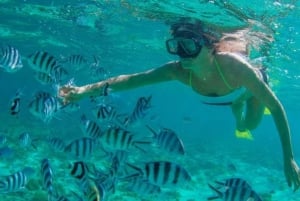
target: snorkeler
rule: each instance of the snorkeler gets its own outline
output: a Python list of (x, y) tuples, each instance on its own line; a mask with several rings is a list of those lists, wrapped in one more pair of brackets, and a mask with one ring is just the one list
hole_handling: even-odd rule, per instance
[(172, 25), (171, 30), (172, 38), (166, 41), (166, 46), (169, 53), (180, 56), (180, 61), (173, 61), (156, 68), (143, 72), (126, 75), (121, 75), (99, 82), (78, 87), (68, 85), (64, 86), (59, 89), (59, 95), (63, 98), (65, 102), (77, 101), (85, 97), (95, 96), (99, 96), (107, 84), (112, 92), (127, 90), (143, 86), (169, 81), (176, 80), (190, 86), (194, 91), (200, 95), (203, 103), (218, 105), (230, 105), (236, 120), (236, 136), (241, 137), (251, 138), (250, 130), (255, 129), (261, 121), (265, 107), (268, 108), (271, 113), (279, 135), (282, 147), (285, 176), (289, 186), (293, 186), (296, 191), (300, 185), (300, 173), (299, 168), (294, 159), (291, 142), (290, 130), (287, 118), (283, 106), (274, 93), (267, 84), (266, 76), (262, 70), (253, 66), (245, 59), (248, 53), (247, 44), (246, 40), (240, 40), (240, 35), (231, 34), (230, 37), (221, 37), (217, 39), (206, 33), (201, 22), (188, 20), (190, 21), (181, 21)]

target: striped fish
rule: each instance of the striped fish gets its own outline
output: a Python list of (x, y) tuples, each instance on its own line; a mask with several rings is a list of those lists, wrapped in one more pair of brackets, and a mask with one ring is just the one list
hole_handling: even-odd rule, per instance
[(118, 113), (115, 107), (105, 104), (99, 104), (96, 109), (93, 110), (93, 113), (98, 121), (101, 123), (111, 124), (115, 125), (113, 124), (121, 125), (121, 120), (120, 122), (119, 117), (122, 115), (118, 114)]
[(54, 84), (56, 83), (56, 79), (52, 76), (46, 73), (42, 72), (36, 72), (34, 75), (35, 79), (40, 83), (44, 85), (49, 84)]
[(111, 194), (115, 193), (116, 185), (116, 177), (113, 177), (109, 175), (105, 174), (99, 174), (97, 178), (95, 179), (94, 180), (96, 186), (99, 191), (100, 194), (104, 201), (107, 195), (107, 194)]
[(213, 198), (208, 198), (208, 200), (211, 200), (219, 198), (223, 200), (224, 201), (262, 201), (262, 200), (258, 194), (250, 188), (241, 186), (235, 186), (228, 188), (223, 192), (209, 184), (208, 184), (211, 189), (219, 195)]
[(0, 193), (6, 193), (15, 192), (24, 189), (27, 182), (27, 178), (26, 174), (22, 171), (19, 171), (11, 175), (2, 177), (0, 179)]
[(54, 70), (50, 75), (54, 78), (57, 83), (59, 83), (66, 80), (67, 79), (67, 75), (69, 74), (66, 69), (61, 66), (57, 66)]
[(35, 53), (31, 54), (28, 58), (28, 62), (31, 68), (36, 71), (45, 73), (54, 77), (55, 77), (56, 80), (61, 80), (64, 75), (68, 74), (66, 70), (62, 67), (56, 58), (47, 52), (43, 51), (36, 51)]
[(143, 151), (143, 149), (138, 145), (145, 144), (149, 144), (149, 142), (139, 141), (138, 141), (134, 139), (134, 135), (130, 132), (126, 130), (119, 127), (109, 127), (103, 134), (100, 140), (104, 146), (110, 149), (117, 150), (127, 150), (134, 147), (139, 149)]
[(38, 91), (36, 92), (35, 93), (34, 98), (47, 98), (52, 97), (51, 93), (44, 91)]
[(93, 153), (98, 145), (97, 141), (95, 139), (87, 137), (85, 137), (78, 139), (74, 140), (69, 144), (66, 146), (64, 151), (74, 157), (78, 159), (86, 159), (90, 157)]
[(29, 110), (31, 114), (45, 122), (49, 122), (60, 109), (61, 109), (62, 105), (61, 101), (56, 97), (49, 95), (48, 97), (47, 93), (43, 94), (39, 94), (39, 96), (36, 96), (29, 104)]
[(49, 160), (46, 158), (41, 161), (41, 172), (43, 188), (47, 191), (49, 197), (52, 197), (54, 192), (53, 181), (53, 173)]
[(78, 54), (74, 54), (72, 55), (71, 55), (63, 59), (62, 58), (62, 62), (73, 68), (75, 70), (79, 70), (83, 67), (87, 65), (87, 59), (82, 55)]
[(222, 186), (227, 188), (228, 187), (240, 187), (251, 188), (250, 184), (245, 180), (241, 178), (231, 178), (227, 179), (223, 181), (216, 181), (214, 182)]
[(107, 69), (102, 66), (91, 66), (90, 69), (90, 74), (92, 79), (95, 80), (99, 81), (107, 79), (110, 75), (110, 73)]
[(185, 169), (181, 166), (175, 163), (166, 161), (156, 161), (154, 162), (148, 162), (144, 164), (141, 168), (128, 164), (129, 166), (138, 171), (138, 173), (127, 176), (126, 178), (133, 178), (137, 176), (141, 176), (151, 183), (160, 186), (175, 186), (184, 185), (189, 182), (191, 181), (191, 177), (187, 170)]
[(107, 79), (109, 77), (110, 73), (107, 69), (102, 66), (100, 66), (100, 57), (98, 56), (93, 55), (93, 60), (94, 60), (92, 64), (90, 66), (90, 73), (94, 81), (95, 80), (99, 81)]
[(162, 149), (171, 153), (182, 155), (185, 153), (184, 146), (182, 141), (173, 130), (165, 128), (161, 129), (159, 133), (155, 132), (151, 127), (147, 126), (147, 127), (153, 134), (153, 138), (154, 138), (157, 145)]
[[(223, 181), (216, 181), (214, 182), (218, 185), (217, 188), (218, 190), (222, 188), (223, 189), (227, 190), (229, 188), (233, 188), (231, 187), (238, 188), (247, 188), (252, 189), (252, 188), (249, 183), (245, 180), (241, 178), (230, 178)], [(219, 198), (219, 195), (215, 196), (215, 195), (208, 197), (208, 200), (211, 200)]]
[(0, 56), (0, 68), (1, 68), (5, 71), (11, 73), (15, 72), (21, 69), (23, 66), (21, 58), (21, 56), (16, 48), (13, 47), (8, 45), (6, 45), (1, 47)]
[(95, 121), (87, 119), (85, 115), (82, 115), (81, 118), (81, 128), (84, 134), (89, 137), (96, 139), (100, 138), (102, 136), (102, 132), (100, 127)]
[(121, 150), (118, 150), (114, 151), (111, 155), (112, 161), (116, 160), (120, 163), (125, 163), (127, 161), (129, 154), (129, 152), (127, 151)]
[(140, 195), (155, 194), (159, 194), (161, 192), (161, 188), (158, 186), (149, 182), (149, 181), (140, 177), (136, 177), (129, 180), (127, 185), (128, 189), (128, 190), (133, 191), (138, 194)]
[(126, 171), (127, 171), (125, 165), (126, 165), (125, 163), (127, 160), (129, 155), (129, 151), (123, 150), (115, 150), (111, 152), (104, 150), (103, 151), (105, 152), (106, 156), (108, 156), (110, 160), (112, 165), (111, 166), (109, 170), (109, 171), (108, 175), (115, 176), (117, 177), (121, 175), (125, 175)]
[(36, 51), (35, 53), (31, 54), (28, 58), (28, 62), (31, 68), (39, 72), (43, 72), (49, 74), (53, 74), (59, 63), (56, 58), (47, 52), (43, 51)]
[(96, 170), (94, 165), (88, 165), (86, 162), (82, 161), (78, 161), (74, 162), (69, 166), (71, 170), (70, 172), (71, 176), (79, 180), (83, 180), (84, 178), (88, 178), (95, 174)]
[(137, 102), (135, 107), (132, 113), (125, 122), (126, 127), (127, 126), (135, 123), (141, 120), (146, 116), (147, 112), (151, 107), (151, 102), (152, 96), (148, 96), (150, 97), (140, 97)]
[(48, 143), (51, 149), (52, 149), (59, 152), (63, 152), (66, 146), (65, 142), (61, 139), (56, 137), (49, 137), (47, 140)]

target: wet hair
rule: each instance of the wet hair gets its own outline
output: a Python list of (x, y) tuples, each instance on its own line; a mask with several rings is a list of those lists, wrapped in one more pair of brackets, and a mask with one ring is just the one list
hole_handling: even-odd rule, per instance
[(170, 21), (165, 22), (170, 26), (171, 35), (174, 37), (180, 37), (193, 38), (197, 40), (202, 40), (205, 46), (213, 51), (212, 53), (214, 54), (218, 52), (228, 52), (239, 53), (243, 55), (250, 55), (250, 50), (254, 48), (260, 52), (261, 46), (264, 47), (274, 41), (273, 38), (268, 32), (257, 31), (252, 28), (257, 23), (251, 21), (250, 27), (239, 28), (233, 29), (229, 31), (224, 31), (220, 28), (212, 26), (210, 24), (194, 18), (186, 17), (181, 17)]

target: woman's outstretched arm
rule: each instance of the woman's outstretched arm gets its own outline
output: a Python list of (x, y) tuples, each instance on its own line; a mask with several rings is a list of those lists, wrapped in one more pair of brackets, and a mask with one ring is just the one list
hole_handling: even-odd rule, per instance
[(110, 91), (114, 92), (118, 91), (127, 90), (140, 87), (142, 86), (149, 85), (161, 82), (168, 81), (175, 79), (175, 71), (179, 63), (172, 62), (174, 63), (168, 63), (158, 68), (148, 70), (148, 71), (132, 74), (125, 75), (121, 75), (114, 77), (98, 82), (78, 87), (74, 86), (66, 85), (59, 88), (59, 96), (63, 98), (65, 103), (70, 102), (77, 101), (83, 98), (93, 96), (98, 96), (102, 95), (104, 88), (108, 87)]

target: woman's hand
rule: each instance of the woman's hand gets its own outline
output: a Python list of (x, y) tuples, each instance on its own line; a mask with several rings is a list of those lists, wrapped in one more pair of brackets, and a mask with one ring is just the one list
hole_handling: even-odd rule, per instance
[(289, 160), (285, 160), (284, 169), (286, 179), (289, 187), (294, 186), (294, 191), (296, 191), (300, 186), (300, 170), (297, 164), (294, 159), (287, 159)]
[(64, 104), (68, 104), (66, 103), (77, 101), (81, 99), (82, 97), (82, 92), (81, 87), (78, 87), (70, 85), (66, 85), (64, 86), (59, 88), (58, 94), (63, 100)]

